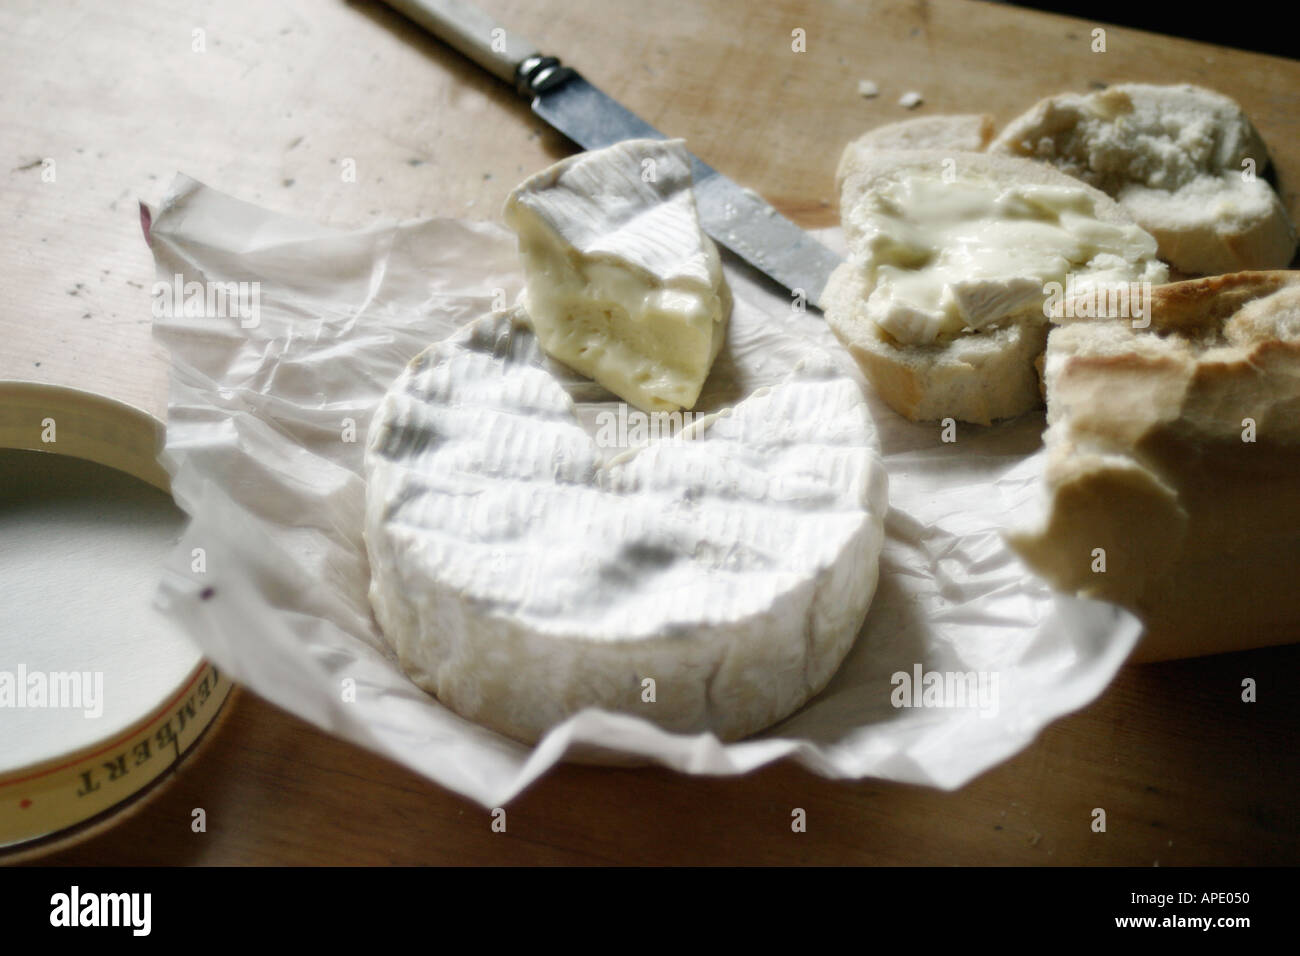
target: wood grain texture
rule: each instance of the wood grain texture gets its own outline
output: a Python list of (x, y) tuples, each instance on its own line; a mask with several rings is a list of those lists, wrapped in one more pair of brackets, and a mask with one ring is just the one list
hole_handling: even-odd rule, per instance
[[(739, 780), (687, 777), (660, 770), (558, 769), (510, 806), (508, 833), (491, 834), (486, 813), (385, 761), (340, 743), (246, 693), (218, 737), (168, 790), (121, 826), (52, 859), (62, 863), (1101, 863), (1300, 863), (1293, 717), (1300, 649), (1291, 647), (1126, 670), (1096, 706), (1051, 726), (1031, 748), (953, 795), (873, 782), (833, 784), (784, 764)], [(433, 214), (494, 219), (507, 192), (523, 175), (572, 150), (505, 87), (376, 4), (312, 0), (100, 3), (95, 0), (10, 0), (0, 10), (1, 203), (9, 216), (0, 240), (0, 377), (88, 387), (162, 415), (166, 396), (166, 360), (149, 336), (152, 261), (140, 233), (136, 200), (158, 203), (177, 169), (251, 202), (344, 227)], [(1090, 51), (1092, 24), (984, 3), (609, 0), (481, 0), (488, 12), (580, 69), (605, 90), (805, 226), (833, 224), (833, 172), (842, 144), (867, 128), (910, 115), (983, 110), (1004, 122), (1047, 94), (1126, 80), (1207, 84), (1239, 100), (1271, 146), (1290, 213), (1300, 214), (1300, 63), (1109, 27), (1105, 54)], [(1240, 680), (1260, 680), (1260, 704), (1240, 703)], [(209, 833), (190, 833), (190, 808), (208, 810)], [(912, 113), (896, 105), (899, 94), (915, 89), (925, 104)], [(1088, 830), (1093, 806), (1109, 811), (1107, 834)], [(808, 810), (808, 833), (790, 833), (791, 808)], [(856, 94), (865, 77), (881, 85), (875, 100)], [(794, 29), (806, 30), (806, 53), (790, 49)], [(348, 159), (356, 161), (356, 183), (340, 176)]]
[[(829, 782), (786, 763), (740, 778), (689, 777), (658, 768), (615, 769), (562, 765), (508, 805), (505, 834), (491, 832), (491, 814), (372, 754), (334, 740), (244, 691), (218, 736), (161, 796), (115, 829), (43, 861), (54, 864), (639, 864), (1124, 865), (1139, 866), (1296, 864), (1300, 834), (1294, 792), (1300, 760), (1294, 745), (1294, 714), (1300, 698), (1294, 684), (1277, 678), (1300, 668), (1300, 646), (1126, 669), (1096, 704), (1049, 727), (1029, 749), (953, 794), (876, 781)], [(1260, 679), (1259, 703), (1240, 702), (1240, 680), (1249, 675)], [(190, 832), (193, 808), (207, 810), (208, 832)], [(807, 832), (791, 832), (792, 809), (807, 811)], [(1093, 809), (1107, 810), (1106, 833), (1091, 832)]]

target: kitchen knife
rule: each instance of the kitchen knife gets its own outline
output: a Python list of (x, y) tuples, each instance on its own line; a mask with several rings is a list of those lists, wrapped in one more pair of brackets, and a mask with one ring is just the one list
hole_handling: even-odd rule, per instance
[[(496, 23), (486, 12), (466, 0), (384, 0), (390, 5), (532, 100), (532, 111), (584, 149), (598, 149), (629, 138), (667, 138), (552, 56), (543, 56), (532, 43)], [(703, 227), (715, 240), (807, 302), (819, 306), (829, 274), (840, 262), (837, 256), (779, 213), (752, 190), (744, 189), (692, 155), (696, 202)]]

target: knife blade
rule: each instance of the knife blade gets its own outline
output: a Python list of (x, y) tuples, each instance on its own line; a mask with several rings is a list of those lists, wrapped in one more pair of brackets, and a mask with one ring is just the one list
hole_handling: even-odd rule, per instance
[[(498, 77), (513, 84), (520, 94), (530, 99), (533, 112), (583, 149), (598, 149), (629, 138), (668, 138), (552, 56), (543, 56), (533, 44), (504, 28), (468, 0), (384, 0), (388, 4)], [(840, 258), (781, 214), (754, 191), (743, 188), (691, 154), (697, 208), (703, 228), (714, 240), (789, 290), (799, 300), (818, 307), (830, 273), (840, 262)]]

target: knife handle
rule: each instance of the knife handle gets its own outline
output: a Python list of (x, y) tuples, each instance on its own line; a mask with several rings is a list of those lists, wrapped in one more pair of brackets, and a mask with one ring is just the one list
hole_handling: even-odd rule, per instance
[(539, 56), (537, 48), (525, 38), (506, 29), (476, 5), (466, 0), (384, 0), (391, 6), (499, 78), (514, 85), (519, 65), (526, 59)]

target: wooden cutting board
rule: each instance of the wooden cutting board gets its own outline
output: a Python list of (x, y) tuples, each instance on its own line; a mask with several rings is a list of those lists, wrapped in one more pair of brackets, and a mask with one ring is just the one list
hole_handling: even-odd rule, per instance
[[(504, 196), (523, 176), (573, 149), (535, 119), (513, 92), (376, 3), (235, 0), (217, 5), (144, 0), (110, 10), (90, 2), (26, 0), (0, 9), (6, 81), (0, 88), (6, 170), (0, 178), (0, 207), (10, 212), (0, 242), (5, 294), (0, 303), (0, 377), (75, 385), (160, 413), (165, 410), (166, 365), (149, 332), (152, 261), (140, 235), (136, 200), (158, 202), (177, 169), (242, 198), (312, 219), (354, 227), (381, 220), (433, 215), (496, 219)], [(1127, 80), (1208, 84), (1238, 100), (1257, 124), (1276, 161), (1287, 206), (1300, 214), (1300, 63), (1107, 26), (1105, 52), (1093, 52), (1092, 24), (998, 5), (952, 0), (856, 3), (637, 0), (483, 1), (483, 8), (569, 63), (664, 132), (685, 137), (696, 153), (807, 227), (835, 224), (833, 169), (844, 142), (874, 125), (915, 115), (984, 110), (1004, 122), (1047, 94)], [(924, 104), (909, 112), (896, 103), (909, 89), (923, 93)], [(865, 100), (856, 90), (860, 79), (877, 81), (881, 95)], [(355, 162), (355, 183), (343, 176), (347, 160)], [(795, 52), (795, 31), (803, 31), (804, 52)]]
[[(177, 169), (251, 202), (346, 227), (429, 214), (494, 219), (507, 192), (522, 176), (573, 150), (504, 87), (376, 3), (321, 0), (97, 3), (92, 0), (14, 0), (0, 7), (0, 122), (4, 132), (0, 206), (8, 213), (0, 239), (0, 377), (93, 389), (161, 416), (166, 408), (166, 361), (150, 338), (152, 259), (141, 237), (136, 200), (158, 202)], [(1212, 660), (1130, 670), (1096, 707), (1049, 730), (1041, 743), (956, 796), (874, 784), (829, 784), (785, 766), (734, 782), (561, 768), (523, 800), (519, 839), (495, 837), (460, 800), (250, 699), (210, 770), (88, 860), (258, 862), (511, 859), (519, 861), (984, 862), (1295, 862), (1294, 800), (1286, 772), (1296, 761), (1280, 740), (1286, 708), (1237, 717), (1236, 680), (1295, 658), (1290, 649), (1253, 652), (1226, 676)], [(1255, 121), (1276, 160), (1285, 204), (1300, 217), (1300, 63), (1105, 26), (1105, 52), (1094, 52), (1093, 23), (963, 0), (853, 2), (712, 0), (480, 0), (495, 17), (579, 69), (606, 91), (808, 228), (835, 223), (833, 172), (842, 144), (868, 127), (910, 116), (982, 110), (1005, 122), (1044, 95), (1122, 81), (1204, 83), (1237, 99)], [(200, 851), (189, 837), (156, 838), (155, 821), (187, 816), (218, 787), (242, 820)], [(338, 823), (376, 800), (393, 811), (397, 831), (371, 820), (364, 846)], [(1100, 802), (1140, 825), (1100, 839), (1087, 830), (1087, 811)], [(790, 844), (788, 805), (806, 806), (817, 823), (803, 843)], [(672, 808), (674, 839), (662, 839), (653, 806)], [(908, 89), (923, 93), (924, 104), (909, 112), (896, 104)], [(857, 94), (862, 78), (880, 85), (875, 100)], [(289, 786), (290, 800), (266, 796)]]
[[(512, 91), (379, 5), (294, 1), (269, 16), (260, 2), (230, 3), (177, 15), (173, 4), (143, 1), (120, 15), (67, 3), (0, 11), (12, 79), (0, 95), (11, 154), (0, 197), (14, 217), (0, 239), (6, 294), (0, 304), (0, 378), (70, 385), (105, 394), (166, 418), (166, 359), (150, 338), (152, 265), (139, 225), (137, 199), (158, 202), (177, 169), (246, 200), (345, 227), (428, 214), (495, 219), (506, 193), (524, 176), (573, 149), (536, 119)], [(835, 224), (833, 170), (843, 143), (869, 127), (908, 116), (984, 110), (1004, 122), (1047, 94), (1126, 80), (1206, 83), (1238, 99), (1272, 148), (1290, 212), (1300, 214), (1300, 113), (1300, 63), (1117, 29), (977, 2), (843, 4), (710, 2), (610, 4), (599, 0), (546, 4), (491, 0), (483, 5), (501, 21), (582, 70), (592, 80), (666, 133), (681, 135), (703, 159), (759, 192), (805, 227)], [(924, 104), (910, 111), (897, 104), (904, 91), (921, 92)], [(860, 79), (873, 79), (881, 93), (869, 100), (857, 92)]]

